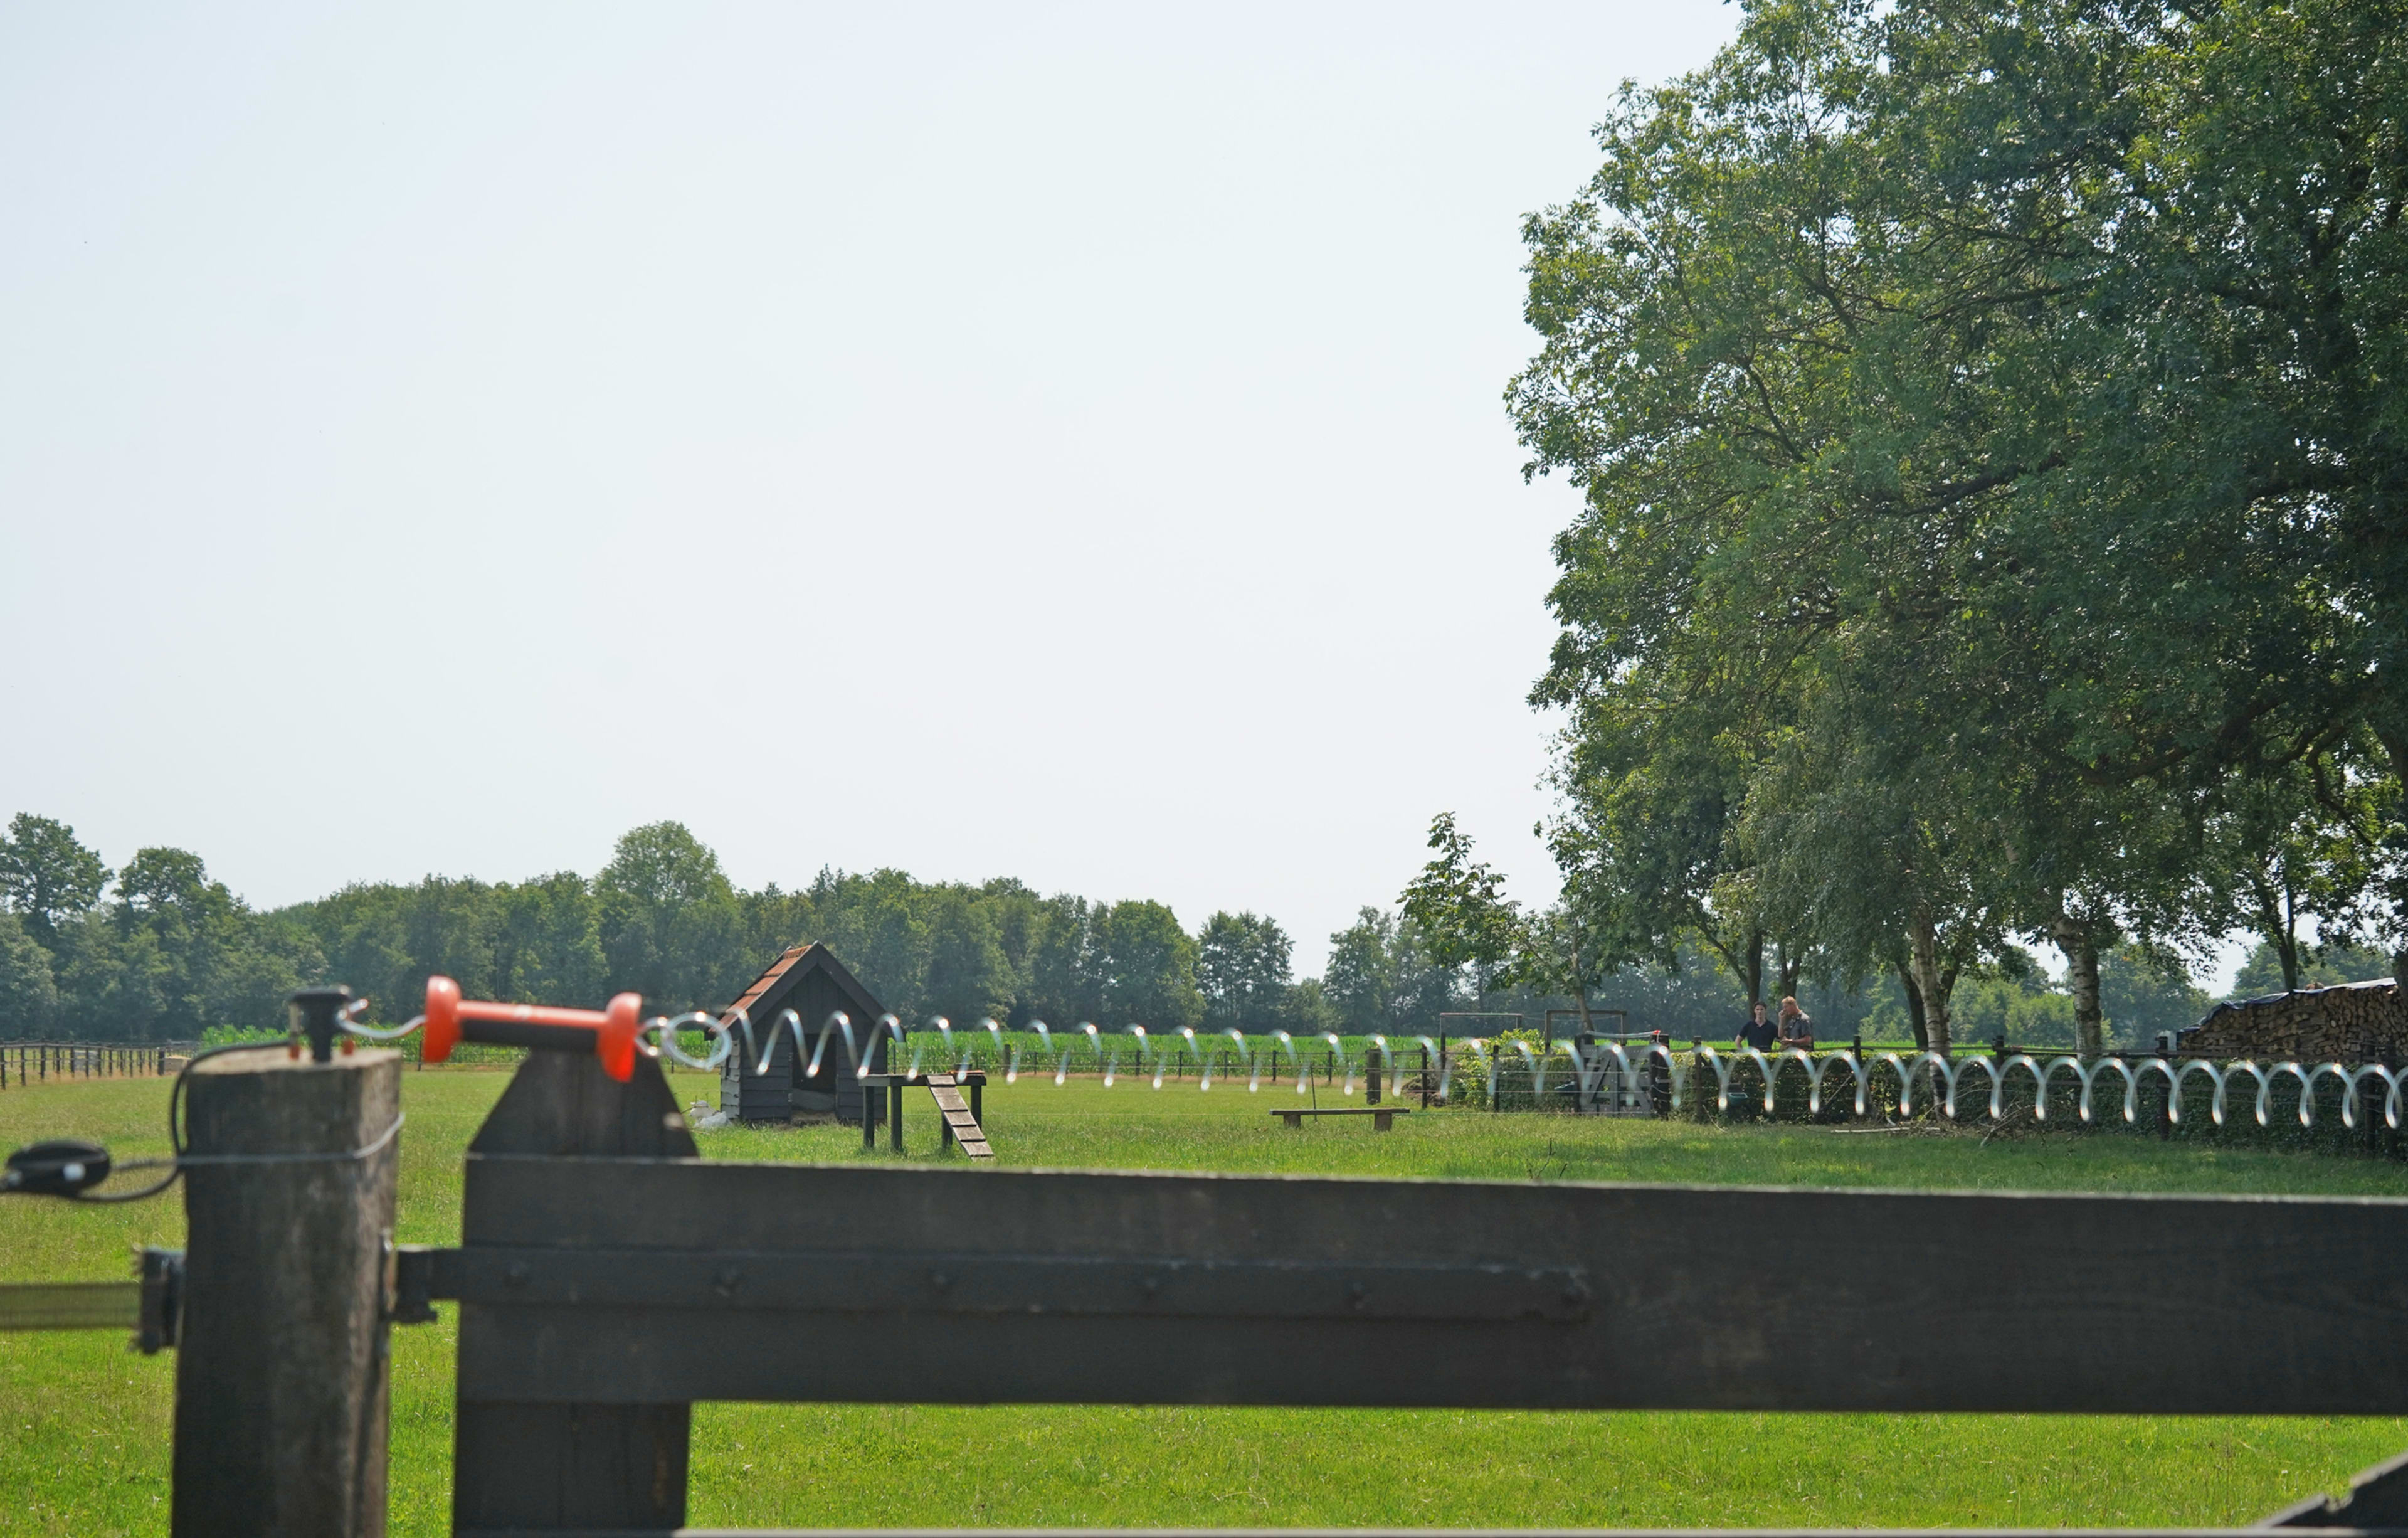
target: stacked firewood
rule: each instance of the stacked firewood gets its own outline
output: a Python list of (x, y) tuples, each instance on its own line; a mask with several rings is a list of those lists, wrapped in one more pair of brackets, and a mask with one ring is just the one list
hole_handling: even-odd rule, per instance
[(2376, 1060), (2408, 1065), (2408, 1009), (2394, 980), (2378, 980), (2277, 995), (2218, 1006), (2182, 1043), (2186, 1053), (2220, 1057), (2246, 1057), (2353, 1063)]

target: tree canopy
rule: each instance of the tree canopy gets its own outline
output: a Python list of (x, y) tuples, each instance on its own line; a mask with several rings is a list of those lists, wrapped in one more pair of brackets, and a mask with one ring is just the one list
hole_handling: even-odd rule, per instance
[(2089, 1047), (2097, 1046), (2101, 959), (2130, 937), (2159, 950), (2199, 938), (2235, 884), (2214, 833), (2264, 783), (2290, 779), (2351, 824), (2353, 887), (2328, 905), (2334, 924), (2396, 950), (2402, 943), (2397, 783), (2408, 761), (2408, 655), (2401, 648), (2408, 450), (2401, 298), (2408, 295), (2408, 50), (2398, 0), (2248, 0), (2179, 7), (2096, 0), (1975, 5), (1760, 0), (1713, 65), (1658, 87), (1626, 86), (1598, 132), (1604, 164), (1577, 199), (1530, 218), (1527, 317), (1543, 344), (1507, 395), (1533, 474), (1565, 474), (1584, 492), (1582, 513), (1556, 541), (1558, 641), (1533, 699), (1566, 711), (1555, 843), (1574, 913), (1624, 960), (1705, 943), (1757, 993), (1762, 949), (1849, 976), (1894, 968), (1932, 1046), (1947, 1049), (1956, 985), (2029, 934), (2066, 950)]

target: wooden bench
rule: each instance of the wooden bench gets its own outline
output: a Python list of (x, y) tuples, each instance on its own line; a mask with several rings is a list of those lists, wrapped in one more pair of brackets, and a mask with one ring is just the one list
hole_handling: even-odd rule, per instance
[(1269, 1114), (1282, 1118), (1290, 1129), (1301, 1129), (1302, 1118), (1310, 1116), (1372, 1116), (1375, 1132), (1391, 1130), (1393, 1117), (1411, 1114), (1408, 1109), (1384, 1107), (1272, 1109)]

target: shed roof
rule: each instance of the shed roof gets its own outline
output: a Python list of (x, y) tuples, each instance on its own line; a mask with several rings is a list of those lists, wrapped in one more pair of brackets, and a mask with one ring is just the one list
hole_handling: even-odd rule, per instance
[[(785, 949), (722, 1013), (722, 1025), (732, 1025), (740, 1012), (757, 1026), (767, 1024), (788, 997), (812, 974), (823, 974), (836, 986), (859, 1027), (870, 1029), (886, 1011), (824, 943), (809, 942)], [(805, 1021), (806, 1034), (816, 1034), (824, 1022)]]

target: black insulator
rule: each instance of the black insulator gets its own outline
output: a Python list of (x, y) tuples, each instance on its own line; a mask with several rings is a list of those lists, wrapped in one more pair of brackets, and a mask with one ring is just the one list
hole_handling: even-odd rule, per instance
[(7, 1160), (5, 1174), (0, 1174), (0, 1190), (68, 1197), (99, 1185), (108, 1178), (112, 1165), (109, 1153), (101, 1145), (79, 1140), (64, 1139), (42, 1142), (13, 1152)]

